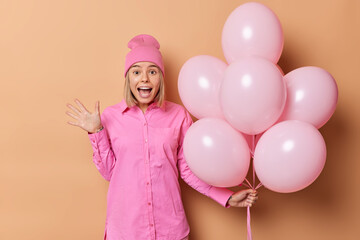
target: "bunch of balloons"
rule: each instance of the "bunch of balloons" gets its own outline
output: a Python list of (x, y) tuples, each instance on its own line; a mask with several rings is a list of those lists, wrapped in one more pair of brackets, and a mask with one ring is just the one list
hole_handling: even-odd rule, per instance
[(189, 128), (184, 141), (184, 154), (190, 169), (202, 180), (214, 186), (225, 187), (237, 186), (243, 182), (248, 172), (251, 159), (257, 176), (263, 185), (272, 191), (286, 193), (298, 191), (310, 185), (320, 174), (324, 166), (326, 158), (326, 146), (323, 138), (318, 129), (324, 125), (334, 113), (338, 97), (338, 90), (334, 78), (326, 71), (318, 67), (304, 67), (296, 69), (285, 75), (277, 64), (283, 49), (283, 31), (279, 20), (272, 10), (260, 3), (250, 2), (239, 6), (228, 17), (223, 28), (222, 37), (222, 47), (227, 63), (212, 56), (202, 55), (191, 58), (182, 66), (178, 80), (179, 94), (184, 105), (191, 114), (199, 119)]

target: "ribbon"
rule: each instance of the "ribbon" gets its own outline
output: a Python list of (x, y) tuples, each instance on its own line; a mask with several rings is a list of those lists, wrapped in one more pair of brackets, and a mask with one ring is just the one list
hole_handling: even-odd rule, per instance
[[(255, 190), (259, 189), (262, 185), (261, 181), (255, 188), (256, 178), (256, 176), (253, 162), (252, 162), (253, 182), (253, 184), (250, 183), (248, 179), (245, 178), (245, 182), (242, 184), (244, 185), (254, 190)], [(247, 209), (247, 240), (252, 240), (251, 223), (251, 217), (250, 210), (250, 206), (248, 206)], [(250, 150), (251, 156), (252, 161), (255, 158), (254, 157), (255, 143), (255, 139), (256, 135), (253, 135), (252, 140), (252, 145)]]

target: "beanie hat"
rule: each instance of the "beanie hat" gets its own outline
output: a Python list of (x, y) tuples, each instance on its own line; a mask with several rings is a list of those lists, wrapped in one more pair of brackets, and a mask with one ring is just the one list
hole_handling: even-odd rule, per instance
[(163, 76), (165, 75), (164, 70), (164, 66), (161, 54), (159, 50), (160, 46), (159, 42), (153, 37), (145, 34), (141, 34), (134, 37), (128, 42), (128, 47), (132, 50), (126, 55), (125, 62), (125, 72), (125, 77), (129, 69), (134, 63), (139, 62), (151, 62), (157, 65), (161, 69)]

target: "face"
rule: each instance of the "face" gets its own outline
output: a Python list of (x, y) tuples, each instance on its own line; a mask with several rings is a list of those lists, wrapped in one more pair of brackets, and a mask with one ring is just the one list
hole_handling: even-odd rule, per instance
[(154, 63), (148, 62), (137, 62), (131, 66), (128, 72), (129, 76), (130, 89), (137, 100), (139, 107), (143, 110), (147, 108), (153, 101), (159, 90), (160, 84), (160, 75), (162, 74), (160, 70)]

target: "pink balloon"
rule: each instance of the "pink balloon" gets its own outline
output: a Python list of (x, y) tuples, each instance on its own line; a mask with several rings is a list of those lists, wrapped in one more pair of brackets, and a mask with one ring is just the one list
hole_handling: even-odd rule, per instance
[(223, 120), (216, 118), (203, 118), (192, 125), (186, 133), (183, 145), (184, 155), (189, 167), (195, 175), (205, 182), (211, 185), (221, 187), (227, 187), (236, 186), (243, 182), (249, 169), (250, 159), (249, 149), (246, 141), (243, 136)]
[(254, 168), (259, 179), (265, 187), (275, 192), (286, 193), (298, 191), (310, 185), (320, 174), (324, 166), (326, 158), (326, 146), (323, 137), (315, 127), (308, 123), (295, 120), (289, 120), (277, 124), (267, 130), (259, 140), (255, 150), (254, 161)]
[(222, 35), (222, 46), (225, 57), (229, 64), (245, 56), (258, 56), (266, 58), (274, 63), (277, 63), (282, 52), (284, 42), (283, 35), (283, 31), (279, 20), (272, 10), (262, 4), (254, 2), (250, 2), (241, 5), (232, 12), (227, 19), (223, 28)]
[(264, 131), (275, 123), (281, 115), (286, 99), (286, 87), (281, 73), (275, 64), (263, 58), (257, 57), (247, 57), (239, 60), (229, 65), (225, 72), (224, 79), (221, 87), (220, 100), (223, 112), (226, 119), (233, 127), (244, 133), (251, 135), (259, 134)]
[(291, 120), (299, 120), (309, 122), (317, 128), (322, 127), (331, 117), (335, 110), (338, 98), (338, 87), (332, 75), (323, 69), (316, 67), (310, 66), (296, 69), (285, 75), (285, 79), (287, 86), (287, 99), (283, 114), (278, 121)]
[(189, 59), (182, 67), (179, 74), (178, 83), (178, 89), (182, 101), (187, 110), (198, 119), (205, 117), (213, 117), (224, 118), (220, 107), (219, 96), (220, 87), (223, 77), (224, 72), (227, 66), (224, 62), (214, 57), (205, 55), (200, 55)]

